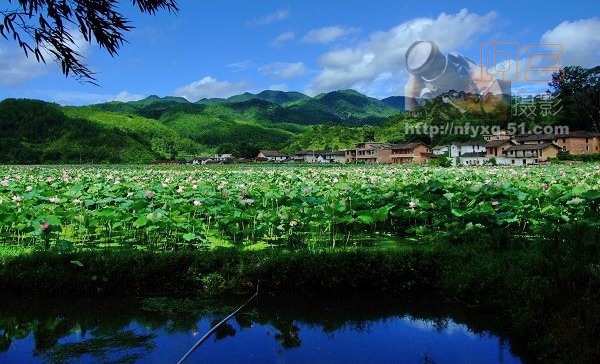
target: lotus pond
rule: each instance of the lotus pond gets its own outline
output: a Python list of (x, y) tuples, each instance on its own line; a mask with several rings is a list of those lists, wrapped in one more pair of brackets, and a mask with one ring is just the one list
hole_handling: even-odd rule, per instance
[(87, 166), (0, 166), (0, 242), (34, 248), (53, 247), (61, 249), (109, 247), (168, 249), (181, 247), (204, 248), (235, 246), (252, 249), (276, 246), (313, 248), (364, 245), (383, 236), (391, 236), (395, 239), (424, 242), (462, 240), (496, 234), (525, 239), (549, 235), (574, 221), (598, 221), (600, 214), (600, 167), (596, 164), (556, 165), (522, 168), (499, 167), (451, 168), (384, 166), (257, 166), (171, 167), (151, 166), (111, 167)]

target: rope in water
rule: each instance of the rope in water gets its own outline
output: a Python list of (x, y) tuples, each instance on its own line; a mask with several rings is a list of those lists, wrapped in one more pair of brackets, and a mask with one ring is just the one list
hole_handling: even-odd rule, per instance
[(258, 296), (259, 290), (259, 284), (257, 284), (256, 291), (254, 295), (247, 300), (247, 301), (225, 318), (214, 326), (203, 336), (191, 347), (177, 363), (178, 364), (182, 364), (193, 352), (197, 348), (205, 341), (223, 324), (233, 317), (253, 300)]

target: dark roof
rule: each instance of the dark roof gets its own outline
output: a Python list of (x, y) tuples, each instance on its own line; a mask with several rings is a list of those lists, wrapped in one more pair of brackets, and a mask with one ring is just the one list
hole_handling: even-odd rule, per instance
[(331, 156), (336, 155), (342, 156), (346, 154), (343, 150), (335, 150), (327, 151), (317, 150), (315, 151), (298, 151), (293, 154), (296, 156), (308, 155), (315, 156)]
[(434, 159), (442, 157), (442, 155), (438, 155), (433, 153), (428, 152), (424, 152), (420, 154), (422, 155), (420, 156), (432, 159)]
[(560, 137), (564, 137), (567, 135), (553, 134), (536, 134), (530, 135), (522, 134), (516, 136), (515, 139), (517, 142), (532, 141), (554, 140)]
[(514, 145), (506, 149), (505, 152), (511, 151), (530, 150), (540, 150), (545, 149), (548, 147), (553, 147), (559, 149), (560, 149), (556, 144), (550, 143), (541, 143), (539, 144), (530, 144)]
[(486, 144), (486, 142), (485, 141), (477, 140), (470, 140), (472, 141), (453, 143), (457, 146), (463, 146), (476, 145), (480, 145), (482, 146)]
[(496, 140), (488, 141), (485, 145), (486, 148), (493, 148), (498, 147), (507, 143), (512, 144), (514, 144), (515, 143), (510, 140), (506, 139), (502, 140)]
[(261, 153), (266, 157), (286, 157), (286, 155), (279, 152), (280, 151), (266, 150), (261, 150), (260, 149), (259, 154)]
[[(355, 145), (355, 149), (364, 149), (368, 150), (381, 149), (385, 149), (390, 147), (390, 144), (388, 144), (380, 142), (365, 142), (361, 143), (358, 143)], [(368, 147), (367, 148), (365, 144), (373, 144), (372, 146)], [(358, 147), (358, 145), (365, 145), (362, 147)]]
[(596, 132), (586, 131), (574, 131), (566, 134), (558, 134), (557, 137), (562, 138), (574, 138), (572, 137), (581, 138), (600, 137), (600, 133)]
[(420, 145), (428, 146), (425, 143), (421, 142), (411, 142), (413, 143), (399, 144), (392, 144), (391, 147), (393, 149), (413, 149)]
[(466, 152), (468, 153), (463, 153), (459, 156), (462, 157), (472, 158), (475, 157), (484, 157), (486, 156), (486, 152)]

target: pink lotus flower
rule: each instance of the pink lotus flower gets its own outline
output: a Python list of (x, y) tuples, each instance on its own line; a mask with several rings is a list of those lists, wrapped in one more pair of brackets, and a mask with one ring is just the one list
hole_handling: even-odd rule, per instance
[(151, 190), (146, 191), (146, 194), (145, 194), (148, 199), (152, 199), (154, 196), (154, 192)]
[(498, 201), (494, 201), (490, 204), (493, 206), (494, 206), (494, 207), (499, 205), (499, 202)]
[(412, 210), (413, 209), (418, 205), (414, 202), (412, 201), (410, 203), (409, 201), (409, 206)]
[(295, 220), (291, 220), (289, 224), (291, 227), (294, 227), (298, 225), (298, 222)]
[(41, 223), (40, 221), (40, 229), (42, 232), (48, 230), (50, 226), (50, 224), (46, 222), (42, 221)]
[(59, 203), (60, 201), (60, 199), (56, 196), (49, 198), (49, 201), (52, 203)]
[(548, 188), (548, 184), (544, 183), (542, 183), (541, 186), (542, 189), (544, 190)]
[(193, 203), (194, 206), (198, 207), (202, 205), (202, 203), (200, 201), (196, 200), (194, 200)]

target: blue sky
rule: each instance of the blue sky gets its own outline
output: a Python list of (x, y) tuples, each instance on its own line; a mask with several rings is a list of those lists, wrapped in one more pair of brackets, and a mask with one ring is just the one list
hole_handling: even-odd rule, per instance
[[(163, 13), (153, 16), (140, 14), (128, 5), (121, 7), (136, 28), (126, 36), (128, 40), (117, 57), (111, 58), (95, 44), (79, 44), (87, 63), (97, 74), (98, 87), (64, 77), (52, 61), (44, 66), (24, 57), (15, 44), (0, 38), (0, 98), (33, 98), (72, 105), (78, 105), (114, 100), (129, 101), (155, 94), (160, 96), (179, 95), (194, 101), (206, 97), (226, 97), (248, 91), (257, 92), (267, 89), (298, 91), (312, 95), (338, 89), (352, 88), (377, 98), (403, 94), (408, 77), (404, 57), (406, 49), (416, 40), (434, 40), (443, 52), (458, 51), (479, 63), (481, 42), (519, 42), (521, 51), (513, 57), (523, 71), (527, 66), (526, 45), (532, 43), (562, 43), (561, 65), (577, 64), (588, 67), (600, 64), (600, 3), (592, 1), (451, 1), (333, 0), (322, 1), (212, 0), (178, 0), (180, 11), (177, 15)], [(519, 93), (543, 91), (548, 87), (542, 82), (524, 82), (520, 73), (512, 91)]]

